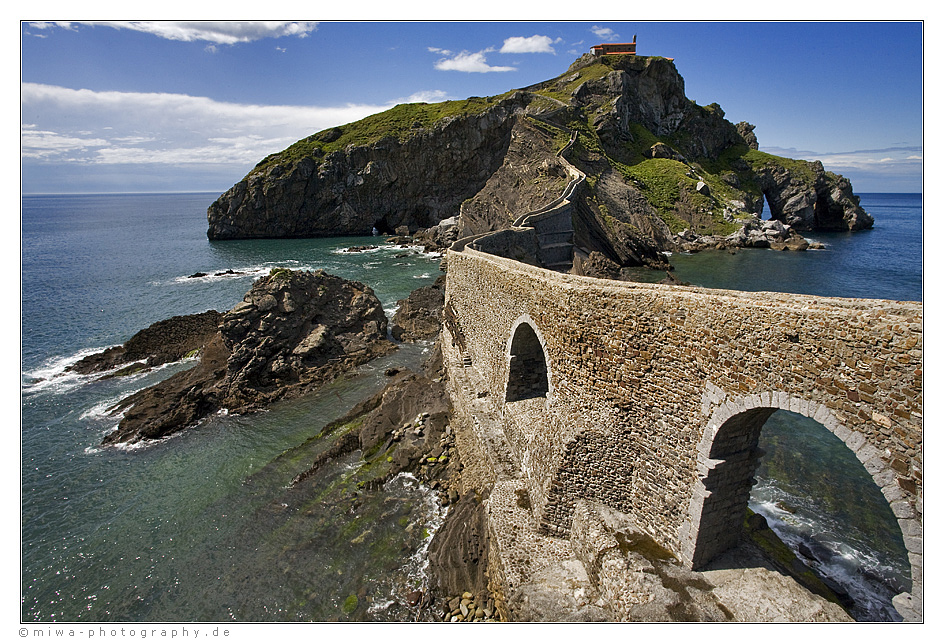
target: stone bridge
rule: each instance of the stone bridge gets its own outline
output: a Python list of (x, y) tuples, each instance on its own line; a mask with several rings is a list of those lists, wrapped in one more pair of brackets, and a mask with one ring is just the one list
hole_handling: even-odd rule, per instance
[[(579, 504), (590, 501), (623, 513), (688, 567), (698, 570), (733, 546), (739, 538), (759, 456), (758, 435), (771, 413), (782, 408), (813, 418), (844, 442), (872, 477), (897, 518), (911, 564), (912, 590), (895, 597), (895, 606), (906, 620), (922, 620), (922, 303), (742, 292), (610, 281), (555, 272), (482, 251), (460, 241), (447, 254), (446, 310), (443, 343), (458, 425), (468, 428), (460, 445), (468, 469), (491, 487), (488, 508), (493, 535), (501, 548), (524, 533), (499, 529), (502, 514), (519, 517), (548, 558), (571, 533)], [(527, 557), (510, 557), (507, 547), (492, 564), (506, 591), (526, 582)]]

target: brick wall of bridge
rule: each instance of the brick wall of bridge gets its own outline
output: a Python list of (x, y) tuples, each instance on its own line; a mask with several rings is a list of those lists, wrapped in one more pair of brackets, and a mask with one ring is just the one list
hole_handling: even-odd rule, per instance
[[(922, 311), (920, 303), (843, 299), (773, 293), (753, 293), (619, 282), (560, 274), (471, 250), (447, 253), (447, 298), (460, 320), (472, 366), (500, 405), (504, 432), (522, 470), (541, 529), (551, 535), (568, 535), (576, 501), (581, 498), (600, 501), (630, 515), (658, 541), (695, 566), (727, 547), (730, 514), (743, 516), (760, 428), (773, 409), (786, 409), (815, 418), (851, 447), (881, 489), (899, 521), (912, 564), (914, 593), (922, 586)], [(521, 323), (531, 324), (539, 336), (548, 364), (548, 396), (506, 403), (511, 332)]]

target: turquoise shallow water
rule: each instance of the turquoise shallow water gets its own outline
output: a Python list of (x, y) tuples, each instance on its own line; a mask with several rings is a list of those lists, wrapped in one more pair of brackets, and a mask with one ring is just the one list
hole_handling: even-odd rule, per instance
[[(432, 282), (439, 273), (439, 257), (387, 247), (364, 253), (344, 253), (348, 247), (378, 243), (376, 238), (208, 242), (204, 212), (216, 194), (25, 196), (22, 203), (21, 476), (21, 612), (23, 621), (197, 621), (404, 620), (413, 617), (402, 601), (403, 593), (423, 584), (424, 549), (443, 516), (428, 490), (406, 477), (371, 495), (346, 484), (357, 462), (344, 460), (322, 474), (323, 495), (294, 496), (283, 487), (321, 445), (292, 450), (381, 386), (386, 364), (419, 364), (428, 345), (406, 345), (398, 353), (319, 393), (251, 416), (218, 416), (164, 442), (131, 452), (97, 447), (116, 421), (103, 410), (118, 399), (190, 365), (182, 364), (142, 376), (99, 382), (65, 375), (64, 366), (95, 350), (122, 343), (138, 330), (167, 317), (210, 309), (227, 310), (240, 300), (255, 278), (278, 266), (324, 270), (371, 285), (389, 313), (414, 288)], [(863, 195), (863, 203), (877, 218), (875, 231), (827, 237), (827, 250), (801, 254), (749, 251), (672, 257), (679, 277), (704, 286), (897, 299), (921, 299), (921, 198), (917, 196)], [(843, 476), (852, 497), (825, 505), (801, 502), (822, 495), (822, 488), (802, 490), (788, 485), (791, 476), (813, 480), (812, 463), (833, 476), (843, 452), (815, 447), (820, 426), (798, 429), (801, 421), (777, 413), (762, 433), (769, 452), (784, 455), (801, 443), (800, 465), (783, 465), (786, 455), (761, 467), (753, 505), (805, 542), (843, 551), (842, 561), (853, 561), (833, 574), (853, 584), (870, 579), (867, 619), (890, 619), (888, 600), (907, 579), (895, 539), (877, 517), (856, 528), (864, 497), (854, 492), (871, 482), (855, 478), (854, 462)], [(213, 276), (231, 269), (238, 275)]]

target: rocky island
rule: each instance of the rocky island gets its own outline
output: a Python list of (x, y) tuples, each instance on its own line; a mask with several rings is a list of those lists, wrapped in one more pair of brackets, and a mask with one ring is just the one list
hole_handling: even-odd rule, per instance
[[(598, 256), (617, 268), (640, 266), (666, 269), (665, 252), (711, 248), (767, 247), (803, 250), (802, 233), (870, 228), (874, 220), (860, 206), (848, 180), (824, 169), (821, 163), (795, 160), (759, 152), (753, 124), (728, 122), (720, 105), (698, 106), (685, 96), (684, 81), (670, 60), (659, 57), (586, 54), (557, 78), (497, 96), (431, 104), (404, 104), (362, 120), (316, 133), (265, 159), (208, 208), (208, 237), (214, 239), (356, 235), (402, 230), (441, 247), (456, 238), (511, 228), (518, 216), (554, 200), (568, 183), (568, 162), (587, 177), (575, 198), (572, 239), (576, 256)], [(759, 220), (766, 200), (772, 221)], [(564, 159), (557, 154), (573, 138)]]

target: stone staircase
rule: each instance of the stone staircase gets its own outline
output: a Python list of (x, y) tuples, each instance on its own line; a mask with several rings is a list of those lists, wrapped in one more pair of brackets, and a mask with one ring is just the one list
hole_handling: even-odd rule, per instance
[[(577, 134), (574, 130), (569, 141), (556, 155), (571, 178), (560, 196), (551, 202), (518, 217), (509, 229), (478, 234), (457, 240), (450, 249), (459, 253), (467, 247), (502, 256), (508, 256), (507, 247), (500, 242), (496, 244), (495, 240), (510, 235), (534, 235), (537, 245), (537, 260), (541, 267), (560, 272), (570, 272), (574, 264), (573, 221), (574, 197), (585, 181), (586, 175), (569, 163), (564, 156), (577, 141)], [(534, 244), (532, 239), (528, 244)]]
[(570, 141), (556, 155), (567, 171), (571, 178), (563, 193), (555, 200), (521, 216), (513, 223), (514, 227), (532, 227), (537, 234), (539, 249), (539, 260), (544, 268), (562, 272), (569, 272), (573, 265), (574, 246), (573, 241), (573, 207), (572, 200), (576, 192), (585, 181), (585, 175), (566, 160), (565, 156), (577, 140), (577, 131), (572, 131)]

